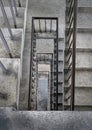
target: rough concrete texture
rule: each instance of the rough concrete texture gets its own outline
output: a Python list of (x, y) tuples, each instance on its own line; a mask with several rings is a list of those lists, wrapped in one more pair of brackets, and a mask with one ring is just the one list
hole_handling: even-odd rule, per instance
[[(18, 6), (18, 16), (16, 17), (15, 15), (16, 19), (15, 17), (16, 20), (17, 28), (23, 28), (24, 18), (24, 8), (23, 7), (19, 8)], [(9, 23), (12, 29), (13, 27), (14, 29), (14, 25), (12, 17), (11, 11), (9, 7), (5, 7), (5, 9), (9, 22)], [(4, 20), (1, 9), (0, 10), (0, 26), (1, 28), (5, 28), (6, 26), (5, 22), (4, 21)]]
[(81, 6), (86, 7), (92, 7), (92, 1), (90, 0), (79, 0), (78, 2), (78, 6), (80, 6), (83, 7)]
[[(78, 24), (78, 28), (92, 28), (92, 21), (91, 23), (92, 19), (92, 8), (90, 12), (90, 9), (88, 12), (88, 10), (84, 8), (83, 10), (79, 9), (81, 10), (78, 10), (78, 22), (77, 20)], [(86, 10), (87, 10), (87, 11), (86, 12)]]
[[(2, 31), (4, 35), (8, 45), (10, 49), (11, 53), (14, 59), (15, 58), (20, 58), (21, 56), (22, 41), (22, 31), (24, 30), (20, 29), (12, 29), (13, 37), (14, 35), (14, 40), (11, 40), (9, 33), (7, 28), (3, 28), (5, 29), (2, 29)], [(4, 44), (3, 46), (3, 42), (0, 38), (0, 58), (9, 58), (9, 56), (6, 50)]]
[(76, 61), (76, 67), (81, 68), (92, 68), (92, 63), (89, 61), (92, 61), (92, 52), (88, 52), (82, 51), (81, 52), (77, 52)]
[(1, 108), (0, 111), (0, 129), (3, 130), (92, 130), (92, 112), (20, 112), (12, 111), (12, 109), (5, 109)]
[(0, 60), (3, 64), (7, 70), (6, 74), (0, 67), (0, 107), (8, 107), (12, 106), (16, 107), (18, 95), (18, 73), (19, 69), (20, 61), (19, 59), (12, 59), (0, 58)]
[(54, 40), (50, 39), (38, 39), (36, 40), (37, 46), (37, 53), (53, 53), (54, 45)]
[(81, 70), (76, 71), (76, 86), (83, 86), (87, 87), (88, 86), (92, 86), (92, 72), (89, 68), (89, 70), (85, 70), (79, 69)]
[(92, 33), (86, 32), (78, 32), (77, 35), (77, 48), (91, 49), (92, 47), (92, 43), (91, 45), (92, 41)]

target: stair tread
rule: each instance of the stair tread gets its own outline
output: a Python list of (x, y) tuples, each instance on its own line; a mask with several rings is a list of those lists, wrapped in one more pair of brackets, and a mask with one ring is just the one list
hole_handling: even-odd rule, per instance
[[(91, 68), (87, 67), (89, 68), (85, 67), (76, 67), (76, 71), (92, 71), (92, 68)], [(69, 67), (65, 67), (64, 70), (66, 71), (68, 68)]]

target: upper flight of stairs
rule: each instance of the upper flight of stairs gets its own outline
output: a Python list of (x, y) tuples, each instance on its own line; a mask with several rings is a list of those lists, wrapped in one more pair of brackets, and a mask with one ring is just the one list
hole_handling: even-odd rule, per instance
[[(26, 1), (24, 2), (21, 0), (21, 7), (18, 7), (18, 1), (16, 0), (18, 12), (18, 16), (17, 17), (14, 10), (14, 12), (15, 17), (17, 25), (17, 28), (14, 28), (14, 26), (12, 16), (10, 9), (9, 4), (7, 0), (2, 0), (3, 2), (4, 8), (11, 27), (11, 30), (14, 37), (14, 39), (11, 39), (7, 27), (5, 23), (4, 18), (2, 14), (1, 7), (0, 10), (0, 27), (4, 35), (4, 37), (8, 45), (12, 55), (12, 58), (10, 58), (6, 50), (2, 40), (0, 38), (0, 59), (8, 71), (8, 68), (11, 73), (10, 75), (6, 75), (0, 72), (0, 82), (3, 82), (1, 85), (0, 89), (0, 93), (5, 93), (7, 95), (7, 99), (0, 97), (0, 107), (10, 107), (12, 106), (18, 109), (19, 109), (19, 97), (20, 91), (19, 93), (20, 87), (20, 83), (22, 76), (22, 62), (23, 58), (24, 42), (25, 38), (26, 18)], [(14, 9), (14, 7), (12, 8)], [(2, 70), (0, 71), (2, 72)], [(7, 81), (5, 82), (3, 81)]]
[[(92, 1), (90, 0), (79, 0), (78, 3), (78, 8), (77, 25), (77, 34), (76, 51), (76, 75), (75, 79), (76, 83), (75, 94), (75, 110), (92, 110), (92, 82), (91, 77), (92, 79), (92, 63), (91, 65), (92, 57)], [(69, 105), (69, 99), (66, 103), (66, 105)], [(67, 97), (69, 95), (70, 91), (69, 91), (66, 96)]]

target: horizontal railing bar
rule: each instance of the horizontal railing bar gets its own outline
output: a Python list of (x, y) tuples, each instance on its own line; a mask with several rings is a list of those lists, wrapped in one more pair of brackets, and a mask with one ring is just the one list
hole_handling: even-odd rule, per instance
[(71, 98), (71, 95), (66, 98), (65, 97), (65, 101), (66, 101)]
[(74, 11), (74, 7), (73, 6), (70, 14), (67, 19), (67, 23), (69, 23), (69, 21), (70, 21), (73, 14), (74, 14), (73, 9)]
[(73, 34), (73, 29), (71, 29), (70, 33), (67, 38), (68, 38), (67, 43), (69, 43), (71, 39), (71, 37)]
[(67, 37), (69, 34), (70, 30), (73, 23), (74, 18), (73, 16), (69, 25), (69, 28), (67, 32)]
[(38, 19), (47, 19), (52, 20), (50, 19), (54, 20), (58, 20), (58, 17), (33, 17), (34, 21), (36, 19), (40, 20)]
[(0, 59), (0, 66), (4, 73), (8, 72), (7, 71), (7, 70), (1, 61)]
[(73, 7), (72, 3), (73, 5), (74, 0), (71, 0), (70, 5), (68, 12), (68, 16), (70, 14), (71, 10), (72, 6)]
[(18, 4), (20, 8), (21, 7), (21, 3), (20, 0), (18, 0)]
[(73, 40), (72, 40), (67, 51), (67, 55), (68, 55), (70, 50), (73, 43)]
[(68, 82), (72, 75), (71, 72), (70, 74), (66, 80), (64, 81), (67, 82)]
[(13, 0), (15, 11), (17, 17), (18, 15), (18, 14), (16, 2), (17, 1)]
[(66, 62), (67, 63), (68, 63), (72, 55), (72, 52), (71, 52)]

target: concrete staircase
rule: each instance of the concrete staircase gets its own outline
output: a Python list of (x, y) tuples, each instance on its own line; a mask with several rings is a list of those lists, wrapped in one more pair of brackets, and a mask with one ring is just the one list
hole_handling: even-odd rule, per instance
[(9, 47), (10, 51), (12, 55), (12, 58), (10, 58), (10, 57), (6, 50), (2, 40), (0, 38), (0, 60), (6, 68), (10, 73), (8, 74), (4, 74), (2, 70), (1, 71), (0, 80), (1, 78), (0, 82), (4, 82), (3, 83), (0, 88), (0, 91), (2, 95), (3, 93), (7, 95), (7, 98), (3, 99), (5, 98), (0, 97), (0, 107), (10, 107), (12, 106), (18, 109), (19, 109), (19, 97), (20, 83), (22, 76), (22, 69), (23, 51), (24, 47), (25, 33), (25, 29), (26, 23), (25, 25), (26, 17), (26, 10), (23, 6), (25, 3), (21, 1), (21, 5), (22, 3), (24, 4), (20, 7), (18, 7), (18, 1), (16, 1), (17, 5), (18, 12), (18, 16), (16, 16), (15, 10), (14, 6), (13, 8), (16, 21), (17, 27), (18, 28), (14, 28), (14, 26), (12, 16), (10, 9), (9, 4), (7, 0), (4, 0), (3, 3), (6, 14), (9, 21), (10, 27), (11, 25), (11, 29), (14, 39), (11, 39), (11, 38), (6, 25), (5, 22), (1, 9), (0, 7), (0, 27), (4, 35), (4, 37)]
[(80, 0), (78, 4), (78, 15), (77, 36), (77, 49), (76, 66), (76, 82), (75, 99), (75, 104), (77, 108), (75, 109), (80, 110), (92, 110), (92, 94), (91, 96), (92, 90), (92, 84), (91, 80), (92, 74), (92, 67), (91, 63), (92, 57), (92, 26), (92, 1), (89, 0), (87, 1)]
[[(91, 45), (92, 39), (92, 16), (92, 2), (91, 0), (85, 1), (87, 0), (81, 0), (79, 1), (78, 2), (78, 10), (77, 27), (77, 40), (76, 47), (77, 45), (76, 56), (76, 80), (75, 97), (75, 110), (92, 110), (92, 92), (92, 84), (91, 80), (92, 76), (92, 67), (91, 63), (92, 59), (92, 43)], [(66, 106), (68, 105), (69, 107), (69, 99), (66, 104)], [(67, 95), (69, 95), (70, 91), (68, 91)]]

